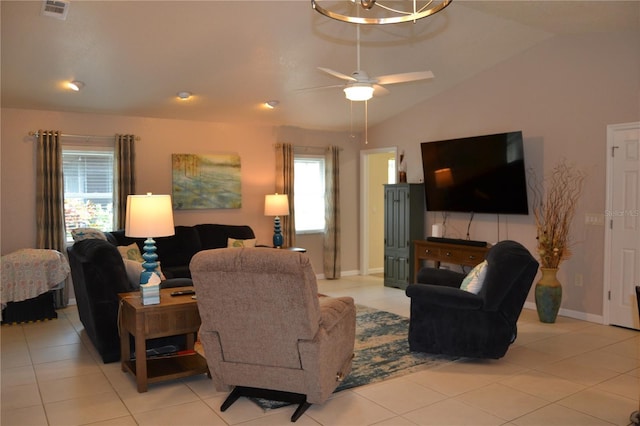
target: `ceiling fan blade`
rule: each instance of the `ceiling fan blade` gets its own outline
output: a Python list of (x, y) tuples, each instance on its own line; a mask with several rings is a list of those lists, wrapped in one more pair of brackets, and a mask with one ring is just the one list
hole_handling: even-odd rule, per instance
[(421, 71), (419, 72), (414, 72), (395, 74), (377, 77), (376, 79), (376, 83), (381, 84), (392, 84), (408, 82), (414, 81), (434, 78), (434, 74), (430, 71)]
[(338, 78), (349, 81), (357, 81), (354, 77), (329, 69), (328, 68), (318, 67), (318, 69), (326, 73)]
[(301, 92), (318, 90), (336, 88), (343, 88), (346, 86), (343, 84), (338, 84), (336, 85), (331, 85), (319, 86), (296, 89), (294, 90), (297, 92)]
[(378, 84), (375, 84), (373, 85), (374, 89), (374, 96), (384, 96), (389, 94), (390, 93), (389, 90), (382, 86)]

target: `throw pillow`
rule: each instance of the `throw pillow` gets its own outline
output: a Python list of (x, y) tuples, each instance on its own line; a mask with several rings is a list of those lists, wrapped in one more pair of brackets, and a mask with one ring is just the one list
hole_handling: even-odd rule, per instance
[[(127, 259), (123, 259), (128, 279), (133, 287), (138, 287), (140, 283), (140, 275), (144, 269), (141, 262), (134, 260)], [(158, 261), (158, 266), (155, 271), (159, 274), (161, 281), (166, 279), (161, 270), (160, 263)]]
[(478, 294), (482, 288), (486, 274), (487, 266), (487, 261), (485, 260), (472, 269), (470, 273), (464, 278), (460, 288), (463, 290), (476, 294)]
[(140, 263), (144, 262), (144, 260), (137, 245), (138, 244), (133, 243), (128, 246), (118, 246), (117, 248), (123, 259), (126, 259), (138, 261)]
[(107, 240), (107, 238), (103, 231), (97, 229), (91, 228), (77, 228), (70, 231), (71, 232), (72, 239), (76, 242), (88, 239), (96, 239)]
[(142, 263), (138, 262), (134, 260), (123, 258), (123, 260), (127, 276), (130, 283), (133, 287), (137, 288), (140, 283), (140, 275), (143, 270)]
[(232, 248), (253, 247), (255, 247), (256, 243), (256, 239), (238, 239), (228, 238), (228, 246), (226, 247)]

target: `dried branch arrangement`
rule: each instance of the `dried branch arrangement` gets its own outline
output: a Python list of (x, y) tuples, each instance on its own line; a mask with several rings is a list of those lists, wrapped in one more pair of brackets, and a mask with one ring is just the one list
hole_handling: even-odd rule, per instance
[(577, 202), (581, 194), (585, 175), (575, 165), (569, 164), (564, 159), (554, 167), (552, 173), (545, 179), (539, 180), (531, 169), (532, 178), (528, 182), (533, 194), (533, 209), (537, 230), (537, 241), (538, 254), (543, 268), (558, 268), (561, 262), (570, 257), (570, 226), (574, 216)]

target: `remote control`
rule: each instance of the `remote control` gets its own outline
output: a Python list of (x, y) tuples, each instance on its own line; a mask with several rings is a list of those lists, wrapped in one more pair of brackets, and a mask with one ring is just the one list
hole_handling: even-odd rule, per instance
[(196, 291), (192, 290), (181, 290), (179, 291), (175, 291), (171, 293), (171, 296), (175, 296), (190, 295), (194, 295)]

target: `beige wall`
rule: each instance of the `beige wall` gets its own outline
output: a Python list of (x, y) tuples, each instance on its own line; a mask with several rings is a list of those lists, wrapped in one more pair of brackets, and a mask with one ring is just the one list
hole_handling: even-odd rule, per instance
[[(604, 227), (583, 225), (585, 213), (603, 213), (605, 209), (606, 125), (640, 120), (640, 39), (636, 34), (607, 34), (603, 33), (552, 38), (511, 59), (492, 68), (370, 130), (368, 150), (383, 147), (390, 140), (398, 141), (398, 149), (406, 153), (409, 183), (422, 181), (419, 142), (513, 130), (524, 130), (526, 163), (540, 174), (549, 171), (560, 157), (566, 157), (588, 173), (584, 195), (578, 204), (572, 234), (575, 243), (573, 257), (563, 264), (559, 276), (564, 285), (563, 309), (596, 317), (602, 315), (604, 261)], [(276, 140), (312, 146), (334, 143), (343, 147), (341, 160), (342, 242), (342, 271), (358, 270), (358, 151), (359, 147), (344, 134), (306, 131), (299, 129), (110, 116), (2, 109), (1, 252), (6, 253), (21, 247), (32, 247), (35, 241), (34, 156), (32, 139), (25, 137), (28, 131), (40, 128), (60, 129), (68, 133), (107, 135), (119, 132), (131, 132), (143, 137), (138, 146), (138, 190), (159, 193), (171, 191), (170, 154), (177, 151), (196, 153), (238, 152), (242, 159), (243, 208), (236, 210), (213, 210), (176, 212), (176, 223), (185, 225), (208, 222), (252, 225), (260, 242), (269, 243), (273, 219), (262, 216), (264, 195), (274, 190), (274, 159), (272, 145)], [(533, 252), (535, 248), (535, 232), (532, 216), (476, 215), (471, 227), (471, 238), (493, 242), (506, 238), (520, 241)], [(297, 242), (311, 249), (310, 256), (317, 272), (321, 272), (320, 236), (306, 236)], [(465, 237), (468, 215), (452, 214), (446, 236)], [(439, 214), (425, 213), (426, 226), (442, 221)], [(573, 285), (577, 273), (584, 276), (583, 287)]]
[(389, 160), (395, 158), (395, 153), (376, 153), (368, 156), (369, 168), (369, 191), (368, 198), (369, 202), (368, 211), (369, 261), (369, 270), (377, 271), (382, 271), (384, 267), (384, 192), (383, 185), (389, 182), (387, 173)]
[[(599, 316), (603, 314), (604, 226), (585, 226), (585, 213), (604, 213), (606, 189), (606, 125), (639, 120), (640, 115), (640, 40), (636, 34), (617, 34), (573, 35), (553, 38), (538, 45), (530, 50), (468, 80), (451, 90), (427, 101), (369, 131), (369, 147), (382, 147), (387, 140), (399, 140), (399, 150), (405, 149), (408, 160), (408, 182), (422, 182), (420, 142), (522, 129), (524, 135), (526, 164), (539, 174), (548, 172), (562, 156), (575, 163), (587, 173), (584, 194), (577, 207), (577, 214), (572, 226), (573, 256), (560, 267), (559, 280), (564, 283), (563, 309)], [(506, 238), (520, 241), (534, 253), (536, 240), (532, 216), (512, 216), (476, 215), (471, 227), (471, 239), (493, 242)], [(451, 214), (446, 236), (465, 238), (468, 219), (467, 214)], [(441, 222), (440, 214), (428, 213), (424, 216), (429, 230), (432, 223)], [(582, 288), (574, 284), (576, 274), (582, 274), (585, 280)]]
[[(341, 262), (343, 271), (356, 271), (358, 267), (358, 207), (351, 201), (357, 198), (357, 172), (358, 144), (345, 133), (312, 131), (247, 124), (241, 125), (189, 121), (12, 109), (2, 109), (1, 148), (1, 252), (5, 254), (21, 248), (34, 247), (36, 238), (35, 209), (35, 138), (26, 136), (29, 131), (41, 129), (57, 129), (69, 134), (108, 135), (119, 133), (132, 133), (142, 138), (136, 145), (137, 192), (171, 193), (171, 153), (215, 154), (220, 153), (238, 153), (241, 158), (242, 182), (242, 209), (226, 209), (175, 211), (175, 225), (193, 225), (201, 223), (248, 224), (254, 229), (259, 244), (271, 244), (273, 232), (273, 218), (264, 216), (264, 195), (275, 191), (275, 161), (273, 144), (278, 141), (308, 146), (324, 146), (332, 144), (342, 147), (341, 156), (342, 249)], [(322, 274), (322, 234), (300, 237), (297, 245), (306, 247), (316, 273)]]

